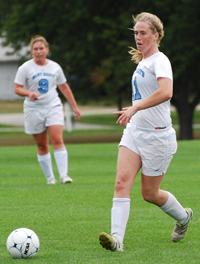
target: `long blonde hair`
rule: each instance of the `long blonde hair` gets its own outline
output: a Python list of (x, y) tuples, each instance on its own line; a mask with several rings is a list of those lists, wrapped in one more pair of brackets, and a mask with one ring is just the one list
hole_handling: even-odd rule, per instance
[[(145, 21), (149, 26), (153, 34), (155, 34), (156, 32), (160, 35), (158, 36), (157, 43), (159, 47), (161, 41), (164, 36), (164, 33), (163, 24), (159, 18), (155, 15), (150, 13), (144, 12), (143, 12), (134, 17), (133, 15), (133, 29), (130, 30), (134, 30), (134, 26), (135, 26), (137, 22), (141, 21)], [(136, 49), (132, 47), (130, 47), (130, 49), (129, 54), (132, 56), (131, 60), (137, 64), (142, 60), (142, 53)]]

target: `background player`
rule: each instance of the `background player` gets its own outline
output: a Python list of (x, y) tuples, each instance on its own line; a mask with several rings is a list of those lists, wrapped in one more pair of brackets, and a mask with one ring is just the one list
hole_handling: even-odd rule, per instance
[(33, 58), (20, 66), (16, 74), (15, 81), (15, 93), (21, 96), (25, 96), (24, 106), (25, 132), (28, 134), (32, 134), (38, 147), (38, 152), (37, 157), (43, 171), (47, 179), (47, 184), (55, 184), (56, 180), (53, 171), (50, 151), (49, 146), (48, 131), (54, 150), (54, 155), (59, 173), (61, 183), (65, 183), (72, 182), (72, 179), (68, 175), (68, 154), (63, 141), (63, 131), (64, 117), (62, 104), (56, 89), (58, 87), (70, 104), (75, 114), (77, 120), (81, 118), (81, 115), (72, 92), (69, 86), (66, 82), (65, 76), (59, 64), (46, 58), (49, 52), (49, 44), (43, 36), (36, 36), (31, 39), (30, 43), (32, 56)]

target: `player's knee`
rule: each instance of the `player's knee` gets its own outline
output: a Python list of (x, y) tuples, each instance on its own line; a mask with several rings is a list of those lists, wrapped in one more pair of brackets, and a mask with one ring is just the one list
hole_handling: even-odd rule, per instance
[(115, 184), (115, 190), (118, 192), (121, 190), (123, 185), (122, 186), (122, 181), (119, 179), (118, 179)]
[(53, 144), (54, 149), (58, 149), (63, 147), (64, 145), (63, 139), (59, 137), (57, 138), (51, 138), (52, 146)]
[(143, 188), (142, 193), (143, 198), (146, 202), (153, 203), (154, 203), (154, 195), (148, 190), (144, 190)]
[(48, 145), (42, 144), (38, 144), (38, 152), (41, 153), (48, 153), (49, 151), (49, 149)]
[(115, 187), (115, 191), (118, 192), (119, 192), (125, 189), (126, 187), (126, 181), (124, 176), (123, 178), (123, 174), (122, 176), (118, 176), (116, 180)]

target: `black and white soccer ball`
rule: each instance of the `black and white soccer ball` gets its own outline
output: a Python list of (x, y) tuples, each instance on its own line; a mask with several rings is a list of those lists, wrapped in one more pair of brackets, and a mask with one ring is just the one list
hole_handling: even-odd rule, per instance
[(16, 259), (23, 258), (30, 258), (34, 257), (37, 253), (39, 249), (40, 244), (39, 239), (35, 232), (30, 229), (26, 228), (20, 228), (15, 230), (8, 236), (7, 243), (7, 249), (11, 256)]

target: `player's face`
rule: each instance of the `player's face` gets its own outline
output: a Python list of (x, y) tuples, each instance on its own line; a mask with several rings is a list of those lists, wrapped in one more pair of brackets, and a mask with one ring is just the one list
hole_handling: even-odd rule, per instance
[(137, 48), (143, 55), (144, 58), (146, 58), (158, 51), (158, 49), (157, 40), (159, 35), (156, 33), (154, 34), (150, 28), (148, 23), (145, 21), (139, 21), (141, 22), (137, 22), (134, 28), (134, 35)]
[(49, 48), (45, 46), (44, 42), (42, 41), (38, 41), (34, 43), (32, 49), (32, 55), (34, 60), (37, 64), (42, 65), (46, 64), (46, 57), (49, 51)]

